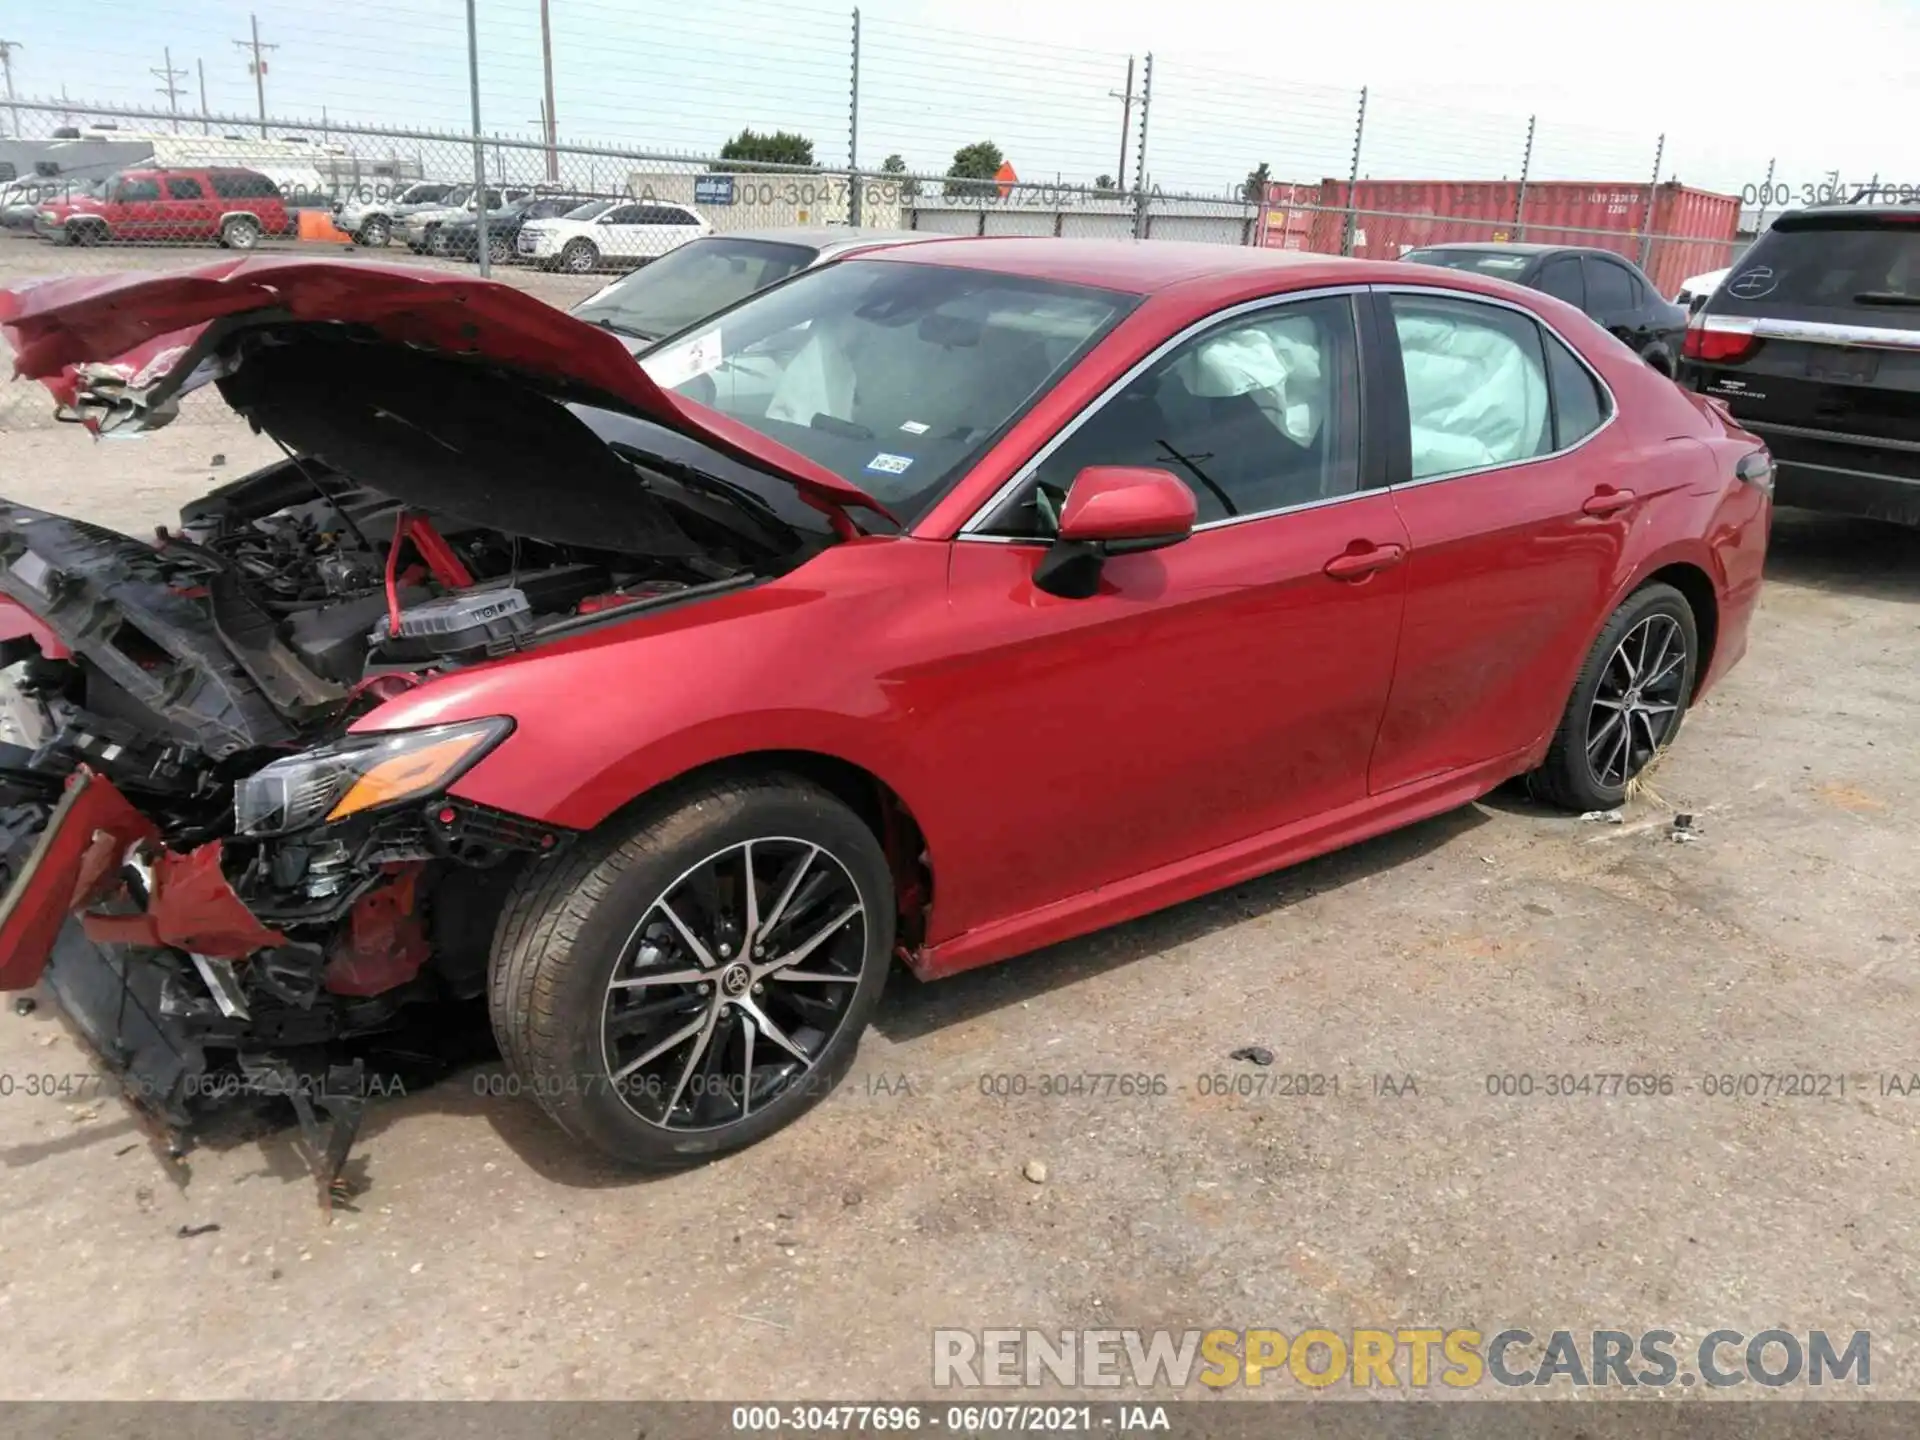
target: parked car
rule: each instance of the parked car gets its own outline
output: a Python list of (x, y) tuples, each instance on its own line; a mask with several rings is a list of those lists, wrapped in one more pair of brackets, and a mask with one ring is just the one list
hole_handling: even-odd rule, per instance
[(57, 177), (30, 176), (0, 185), (0, 228), (31, 233), (40, 208), (69, 198), (97, 196), (101, 187), (99, 181)]
[(1730, 273), (1730, 268), (1724, 268), (1689, 278), (1683, 282), (1675, 298), (1675, 304), (1690, 313), (1700, 308)]
[[(505, 264), (515, 256), (517, 238), (522, 226), (529, 220), (559, 217), (595, 202), (594, 197), (570, 194), (530, 193), (509, 202), (498, 212), (488, 214), (488, 249), (491, 263)], [(461, 219), (447, 222), (440, 227), (435, 243), (436, 253), (476, 259), (478, 251), (478, 226), (476, 214), (469, 209)]]
[[(438, 253), (438, 232), (443, 225), (459, 222), (472, 216), (475, 210), (475, 189), (470, 185), (454, 187), (440, 204), (418, 209), (396, 222), (393, 232), (415, 253)], [(485, 204), (490, 216), (504, 214), (507, 205), (532, 192), (529, 187), (489, 187), (485, 192)]]
[(1764, 437), (1779, 466), (1779, 500), (1789, 505), (1920, 526), (1920, 206), (1841, 205), (1790, 212), (1776, 220), (1694, 315), (1686, 337), (1681, 381), (1726, 406), (1738, 423)]
[(333, 202), (335, 225), (364, 247), (382, 247), (390, 242), (396, 224), (425, 209), (443, 207), (457, 187), (454, 183), (421, 181), (388, 191), (378, 184), (362, 187), (349, 197)]
[(281, 236), (291, 229), (293, 220), (274, 181), (256, 171), (238, 168), (129, 169), (109, 179), (98, 196), (78, 195), (42, 203), (35, 216), (34, 233), (54, 242), (87, 245), (115, 242), (183, 243), (214, 241), (236, 250), (251, 250), (263, 236)]
[(710, 224), (688, 207), (660, 202), (605, 201), (558, 218), (540, 220), (523, 226), (518, 233), (517, 254), (521, 259), (574, 273), (590, 273), (611, 262), (629, 266), (656, 259), (688, 241), (713, 232)]
[[(1766, 450), (1713, 405), (1653, 374), (1570, 306), (1465, 272), (1228, 246), (1003, 238), (886, 247), (802, 272), (663, 342), (638, 366), (616, 337), (507, 285), (412, 267), (321, 261), (56, 280), (0, 297), (13, 351), (101, 429), (165, 414), (168, 394), (204, 382), (291, 455), (191, 503), (155, 543), (0, 501), (0, 629), (11, 665), (6, 863), (17, 877), (0, 908), (0, 989), (47, 986), (131, 1073), (122, 1088), (178, 1124), (244, 1054), (240, 1085), (300, 1084), (341, 1105), (348, 1041), (448, 997), (486, 997), (512, 1079), (578, 1140), (629, 1163), (680, 1164), (752, 1143), (800, 1116), (844, 1075), (896, 959), (929, 980), (1071, 937), (1462, 805), (1516, 775), (1574, 812), (1613, 806), (1746, 647), (1771, 518)], [(741, 402), (729, 378), (743, 357), (779, 367), (772, 395)], [(149, 350), (189, 345), (172, 369)]]
[(1413, 250), (1403, 257), (1407, 262), (1465, 270), (1522, 284), (1572, 304), (1630, 347), (1658, 372), (1674, 375), (1687, 319), (1685, 310), (1663, 299), (1645, 273), (1623, 257), (1603, 249), (1548, 245), (1459, 243)]
[(662, 258), (612, 282), (573, 308), (571, 313), (617, 334), (637, 355), (654, 342), (799, 271), (836, 258), (885, 245), (907, 244), (942, 238), (935, 232), (836, 227), (773, 228), (703, 236), (681, 245)]

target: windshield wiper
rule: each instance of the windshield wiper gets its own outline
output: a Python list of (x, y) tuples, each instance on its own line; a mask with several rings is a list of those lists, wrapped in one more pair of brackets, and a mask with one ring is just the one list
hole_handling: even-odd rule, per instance
[(657, 336), (607, 318), (581, 316), (592, 324), (618, 334), (645, 341), (653, 341)]
[(637, 467), (659, 473), (692, 489), (726, 501), (752, 521), (762, 543), (770, 543), (770, 548), (792, 548), (794, 530), (765, 499), (749, 490), (692, 465), (621, 446), (615, 446)]
[(1159, 438), (1154, 442), (1163, 449), (1170, 458), (1186, 469), (1216, 497), (1230, 516), (1240, 513), (1224, 490), (1205, 473), (1196, 462), (1198, 458), (1212, 459), (1211, 453), (1202, 452), (1197, 456), (1188, 456), (1177, 450), (1164, 438)]
[(1920, 306), (1920, 294), (1913, 294), (1891, 291), (1869, 291), (1859, 293), (1853, 296), (1853, 303), (1868, 305), (1907, 306)]

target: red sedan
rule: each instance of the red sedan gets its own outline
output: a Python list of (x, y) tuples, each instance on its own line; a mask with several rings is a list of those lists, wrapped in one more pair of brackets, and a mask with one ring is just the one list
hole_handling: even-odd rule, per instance
[(252, 260), (167, 276), (56, 281), (0, 301), (21, 364), (96, 429), (158, 423), (199, 383), (285, 445), (288, 459), (193, 502), (156, 544), (0, 501), (0, 718), (23, 736), (0, 763), (0, 862), (15, 875), (0, 915), (0, 986), (48, 982), (84, 1027), (147, 1070), (134, 1088), (176, 1124), (191, 1117), (179, 1077), (237, 1070), (247, 1083), (301, 1084), (345, 1106), (344, 1056), (422, 1004), (485, 994), (511, 1077), (574, 1136), (630, 1162), (675, 1163), (744, 1146), (795, 1119), (845, 1073), (895, 958), (928, 980), (1123, 920), (1464, 804), (1514, 776), (1571, 810), (1613, 806), (1745, 647), (1769, 532), (1771, 464), (1760, 443), (1552, 297), (1459, 272), (1211, 246), (960, 239), (872, 253), (796, 275), (633, 361), (619, 340), (501, 285), (410, 270)]

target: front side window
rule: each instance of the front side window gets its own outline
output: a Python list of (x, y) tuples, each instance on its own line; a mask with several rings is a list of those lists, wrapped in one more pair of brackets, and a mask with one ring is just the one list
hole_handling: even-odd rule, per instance
[(1540, 327), (1517, 311), (1467, 300), (1399, 294), (1391, 296), (1391, 307), (1401, 352), (1411, 435), (1411, 479), (1419, 480), (1534, 458), (1555, 449)]
[(858, 259), (821, 267), (761, 293), (650, 352), (641, 364), (656, 383), (716, 410), (801, 453), (873, 495), (910, 524), (940, 497), (982, 450), (1063, 374), (1138, 301), (1136, 296), (983, 270)]
[(808, 266), (817, 254), (811, 247), (753, 240), (713, 237), (692, 241), (608, 287), (574, 310), (579, 317), (643, 339), (656, 339), (678, 331)]
[(626, 205), (618, 208), (600, 217), (601, 223), (618, 226), (642, 224), (642, 218), (646, 212), (644, 207), (636, 205)]
[(122, 181), (118, 188), (116, 199), (122, 203), (133, 203), (159, 200), (160, 194), (159, 183), (153, 179), (129, 179)]
[(1222, 324), (1163, 355), (1094, 413), (1036, 467), (1032, 480), (983, 527), (988, 534), (1051, 538), (1067, 492), (1080, 472), (1090, 466), (1148, 467), (1168, 471), (1193, 490), (1198, 524), (1267, 513), (1354, 492), (1359, 486), (1360, 385), (1352, 301), (1343, 296), (1288, 303)]

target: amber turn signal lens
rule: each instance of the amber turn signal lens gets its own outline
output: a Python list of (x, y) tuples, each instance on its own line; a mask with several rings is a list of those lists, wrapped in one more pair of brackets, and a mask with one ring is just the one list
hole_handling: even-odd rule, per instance
[(425, 747), (410, 750), (378, 762), (358, 777), (325, 818), (330, 823), (364, 810), (437, 790), (468, 757), (493, 737), (484, 732), (476, 731), (452, 736)]

